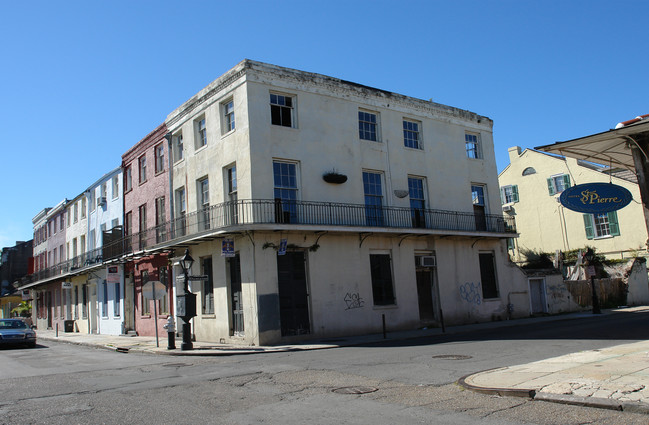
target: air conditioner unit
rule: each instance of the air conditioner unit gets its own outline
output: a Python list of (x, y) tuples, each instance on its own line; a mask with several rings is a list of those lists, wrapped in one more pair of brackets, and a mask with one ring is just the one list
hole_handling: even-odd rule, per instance
[(107, 199), (106, 201), (106, 197), (98, 197), (97, 200), (97, 206), (99, 206), (106, 205)]
[(512, 209), (514, 208), (510, 205), (506, 205), (502, 206), (502, 211), (507, 212), (514, 210)]
[(419, 265), (423, 267), (435, 267), (436, 265), (436, 256), (422, 256), (420, 257), (419, 258)]

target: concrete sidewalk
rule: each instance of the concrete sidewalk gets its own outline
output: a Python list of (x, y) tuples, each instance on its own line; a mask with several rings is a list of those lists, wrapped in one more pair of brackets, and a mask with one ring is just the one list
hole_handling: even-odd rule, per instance
[(592, 350), (575, 353), (526, 364), (489, 370), (466, 376), (459, 381), (460, 385), (471, 390), (485, 393), (526, 397), (540, 400), (649, 414), (649, 340), (597, 350)]
[[(468, 389), (485, 393), (526, 397), (540, 400), (644, 413), (649, 414), (649, 340), (597, 350), (580, 352), (536, 362), (479, 372), (462, 378), (457, 382)], [(365, 345), (378, 342), (403, 340), (444, 334), (440, 328), (432, 328), (398, 332), (389, 332), (384, 339), (383, 334), (335, 338), (276, 346), (243, 346), (195, 341), (191, 351), (180, 351), (181, 340), (176, 339), (176, 350), (167, 350), (167, 334), (159, 335), (159, 347), (155, 337), (96, 335), (57, 332), (50, 330), (37, 330), (39, 341), (55, 341), (104, 348), (125, 353), (141, 353), (186, 356), (238, 355), (335, 348), (345, 346)], [(589, 311), (564, 315), (522, 319), (461, 326), (447, 327), (445, 334), (453, 334), (512, 326), (523, 326), (535, 323), (594, 317)], [(608, 310), (603, 314), (614, 314), (618, 312), (649, 311), (649, 306)]]

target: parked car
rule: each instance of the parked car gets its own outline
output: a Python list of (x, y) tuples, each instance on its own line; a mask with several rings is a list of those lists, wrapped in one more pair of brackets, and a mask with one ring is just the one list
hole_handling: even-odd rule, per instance
[(25, 345), (32, 348), (36, 346), (36, 333), (23, 319), (15, 318), (9, 319), (0, 319), (0, 346), (21, 345)]

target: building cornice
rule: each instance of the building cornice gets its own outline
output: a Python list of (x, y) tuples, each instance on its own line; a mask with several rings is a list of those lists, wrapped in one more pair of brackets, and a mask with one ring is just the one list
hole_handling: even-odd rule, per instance
[(252, 81), (258, 82), (256, 77), (269, 77), (273, 79), (289, 81), (292, 85), (299, 84), (321, 94), (334, 93), (342, 97), (356, 96), (360, 99), (370, 97), (382, 104), (386, 108), (393, 108), (397, 106), (406, 109), (419, 111), (423, 115), (427, 115), (431, 118), (440, 118), (455, 119), (467, 122), (474, 122), (476, 128), (493, 128), (493, 121), (489, 118), (469, 111), (433, 102), (407, 96), (320, 74), (287, 68), (246, 59), (217, 79), (174, 111), (168, 115), (166, 122), (168, 128), (172, 129), (187, 116), (209, 102), (225, 88), (236, 80), (245, 76)]
[(122, 165), (127, 164), (140, 155), (152, 146), (160, 142), (168, 132), (168, 131), (165, 121), (134, 145), (122, 155)]

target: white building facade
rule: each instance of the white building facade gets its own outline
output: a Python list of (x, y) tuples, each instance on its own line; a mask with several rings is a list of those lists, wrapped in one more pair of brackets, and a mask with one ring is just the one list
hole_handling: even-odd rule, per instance
[(118, 335), (124, 333), (124, 274), (123, 265), (116, 262), (112, 263), (106, 263), (106, 259), (112, 257), (112, 251), (119, 251), (123, 235), (122, 227), (123, 223), (123, 180), (121, 167), (117, 167), (103, 176), (91, 185), (84, 194), (88, 204), (87, 241), (87, 254), (84, 262), (89, 268), (89, 272), (86, 276), (86, 296), (89, 303), (90, 331), (102, 334)]
[(197, 340), (271, 344), (286, 340), (381, 332), (383, 320), (389, 330), (493, 320), (529, 314), (529, 300), (521, 274), (508, 262), (505, 239), (515, 234), (514, 222), (501, 214), (491, 119), (474, 113), (359, 85), (334, 78), (245, 60), (170, 114), (167, 119), (172, 151), (172, 221), (168, 230), (178, 257), (186, 247), (195, 261), (191, 274), (208, 276), (188, 284), (197, 297), (197, 315), (193, 328)]

